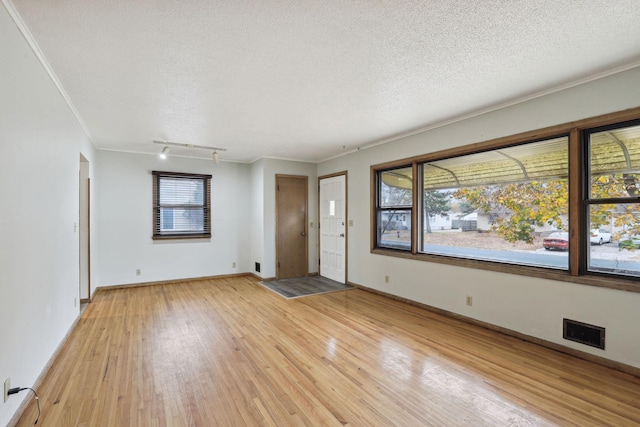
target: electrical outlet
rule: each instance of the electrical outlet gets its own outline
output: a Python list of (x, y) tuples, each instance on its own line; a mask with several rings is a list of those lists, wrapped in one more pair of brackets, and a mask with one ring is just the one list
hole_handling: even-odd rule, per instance
[(385, 275), (385, 283), (388, 284), (389, 282), (389, 275)]
[(349, 226), (353, 226), (353, 220), (348, 220), (348, 224)]
[(74, 307), (77, 307), (77, 298), (78, 297), (74, 298)]
[(236, 262), (232, 262), (232, 268), (236, 268)]
[(473, 301), (472, 296), (467, 295), (466, 298), (466, 304), (467, 306), (471, 306), (473, 305)]
[(8, 398), (8, 392), (11, 387), (10, 378), (7, 378), (4, 383), (4, 402), (7, 402)]
[(136, 276), (140, 276), (141, 275), (141, 271), (140, 269), (136, 269)]

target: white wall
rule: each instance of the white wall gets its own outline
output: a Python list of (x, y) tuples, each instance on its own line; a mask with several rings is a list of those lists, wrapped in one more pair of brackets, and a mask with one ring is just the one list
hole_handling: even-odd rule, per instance
[[(2, 209), (0, 227), (0, 384), (10, 377), (12, 386), (32, 386), (79, 314), (79, 235), (76, 226), (79, 220), (79, 164), (80, 152), (92, 163), (95, 153), (80, 125), (19, 31), (4, 6), (0, 5), (0, 145), (2, 152), (0, 159), (0, 198)], [(0, 398), (0, 425), (6, 425), (24, 399), (33, 399), (25, 392), (12, 396), (6, 404)]]
[[(536, 337), (640, 368), (640, 330), (637, 326), (640, 294), (622, 291), (426, 262), (370, 254), (370, 166), (376, 164), (541, 128), (640, 106), (640, 68), (638, 68), (493, 112), (428, 131), (322, 163), (318, 168), (319, 176), (348, 169), (349, 177), (349, 217), (354, 223), (349, 230), (349, 281)], [(606, 327), (606, 352), (562, 339), (562, 317)], [(473, 307), (468, 307), (465, 303), (466, 294), (473, 296)], [(390, 283), (385, 285), (384, 276), (390, 275)]]
[[(268, 277), (263, 274), (264, 256), (264, 169), (264, 160), (259, 160), (251, 164), (251, 201), (250, 246), (251, 248), (250, 271), (261, 277)], [(255, 271), (255, 262), (260, 263), (261, 269), (260, 273)]]
[[(105, 151), (98, 151), (95, 184), (98, 195), (93, 216), (99, 225), (95, 238), (97, 245), (93, 258), (95, 266), (92, 278), (92, 287), (128, 284), (248, 272), (254, 272), (254, 262), (261, 262), (261, 271), (258, 275), (266, 278), (275, 277), (275, 174), (302, 175), (308, 177), (309, 206), (309, 221), (315, 224), (309, 231), (309, 273), (317, 272), (317, 177), (315, 164), (269, 159), (262, 159), (250, 165), (223, 162), (215, 166), (211, 161), (169, 157), (166, 161), (153, 156)], [(157, 170), (212, 174), (212, 240), (181, 240), (155, 241), (151, 239), (152, 221), (151, 207), (152, 199), (151, 170)], [(237, 263), (236, 269), (231, 267), (233, 262)], [(142, 270), (138, 277), (136, 269)]]
[[(100, 151), (97, 156), (97, 169), (95, 183), (98, 198), (94, 215), (98, 224), (95, 262), (94, 287), (231, 274), (250, 271), (250, 251), (249, 247), (251, 190), (250, 165), (224, 162), (216, 164), (209, 160), (188, 159), (169, 156), (165, 161), (156, 156)], [(211, 174), (212, 238), (206, 239), (152, 240), (152, 170)], [(142, 274), (135, 275), (138, 268)]]

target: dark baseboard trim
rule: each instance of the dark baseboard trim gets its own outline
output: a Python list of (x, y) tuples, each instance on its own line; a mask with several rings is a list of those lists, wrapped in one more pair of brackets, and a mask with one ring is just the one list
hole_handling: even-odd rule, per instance
[(99, 292), (108, 290), (138, 287), (172, 284), (208, 280), (229, 278), (249, 276), (256, 276), (251, 273), (236, 273), (236, 274), (196, 277), (192, 278), (174, 279), (162, 281), (145, 282), (126, 284), (103, 286), (97, 287), (94, 293), (94, 295)]
[(452, 312), (388, 293), (351, 282), (346, 283), (362, 290), (383, 296), (421, 308), (436, 313), (477, 326), (510, 336), (566, 354), (609, 368), (617, 370), (640, 378), (640, 369), (633, 366), (584, 352), (555, 343), (485, 322)]

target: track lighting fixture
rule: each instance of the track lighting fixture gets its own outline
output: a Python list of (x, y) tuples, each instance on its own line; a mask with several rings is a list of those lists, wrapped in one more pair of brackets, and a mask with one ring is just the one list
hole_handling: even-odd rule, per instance
[(164, 146), (159, 156), (164, 159), (169, 151), (170, 150), (169, 146), (174, 146), (187, 148), (192, 149), (212, 150), (212, 159), (214, 163), (219, 164), (219, 151), (223, 152), (226, 151), (226, 148), (196, 145), (190, 144), (162, 141), (154, 140), (153, 142), (157, 144), (162, 144)]

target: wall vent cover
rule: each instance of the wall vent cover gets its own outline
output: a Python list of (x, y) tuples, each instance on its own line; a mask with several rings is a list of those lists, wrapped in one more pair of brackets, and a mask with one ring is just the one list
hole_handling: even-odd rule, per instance
[(577, 342), (605, 350), (605, 328), (603, 327), (596, 326), (565, 318), (563, 321), (563, 338), (569, 340)]

